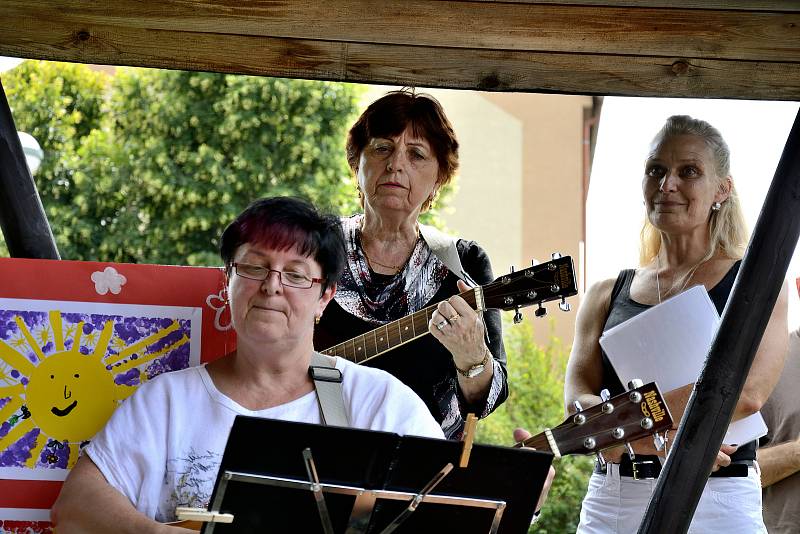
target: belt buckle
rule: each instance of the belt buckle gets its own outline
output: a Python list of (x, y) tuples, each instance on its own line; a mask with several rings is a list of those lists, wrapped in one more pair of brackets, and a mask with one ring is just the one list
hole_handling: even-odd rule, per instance
[(653, 479), (656, 477), (648, 476), (640, 476), (638, 465), (653, 464), (653, 460), (644, 460), (640, 462), (633, 460), (632, 462), (631, 460), (633, 480), (644, 480)]

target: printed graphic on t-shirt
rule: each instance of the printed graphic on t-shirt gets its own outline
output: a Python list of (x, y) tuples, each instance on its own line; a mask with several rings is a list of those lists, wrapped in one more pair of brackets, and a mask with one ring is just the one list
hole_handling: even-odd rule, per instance
[(196, 508), (207, 508), (222, 458), (222, 454), (208, 450), (201, 453), (191, 447), (182, 457), (167, 459), (167, 471), (165, 475), (165, 484), (169, 492), (169, 497), (166, 501), (165, 509), (161, 511), (165, 521), (174, 520), (175, 508), (179, 506), (186, 506)]

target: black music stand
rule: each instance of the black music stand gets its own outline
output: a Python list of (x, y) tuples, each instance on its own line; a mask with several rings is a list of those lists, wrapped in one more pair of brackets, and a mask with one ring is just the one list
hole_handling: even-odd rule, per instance
[[(282, 532), (357, 534), (448, 532), (523, 533), (527, 531), (553, 456), (547, 452), (480, 445), (473, 445), (468, 468), (455, 467), (446, 476), (441, 472), (448, 463), (458, 466), (463, 444), (457, 442), (379, 432), (237, 416), (230, 434), (209, 506), (211, 512), (233, 514), (232, 524), (207, 523), (202, 531), (208, 534)], [(419, 502), (412, 512), (409, 504), (416, 495)], [(433, 485), (433, 489), (424, 497), (417, 495)], [(311, 464), (317, 473), (308, 471)]]

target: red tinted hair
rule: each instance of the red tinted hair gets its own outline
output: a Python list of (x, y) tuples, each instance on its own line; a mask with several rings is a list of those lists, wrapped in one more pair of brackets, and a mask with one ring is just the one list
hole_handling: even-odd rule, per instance
[(338, 282), (345, 264), (345, 251), (344, 240), (339, 219), (334, 216), (319, 213), (310, 203), (300, 199), (289, 197), (274, 197), (257, 200), (247, 208), (224, 230), (220, 240), (220, 254), (229, 274), (230, 266), (239, 247), (245, 243), (256, 244), (275, 250), (287, 250), (293, 248), (300, 254), (313, 258), (322, 268), (322, 274), (326, 281), (323, 290)]

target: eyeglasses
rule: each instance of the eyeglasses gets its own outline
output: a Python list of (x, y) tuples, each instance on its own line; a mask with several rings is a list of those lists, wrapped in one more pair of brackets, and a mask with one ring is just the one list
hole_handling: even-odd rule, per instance
[(262, 281), (266, 280), (271, 272), (278, 273), (280, 281), (283, 286), (308, 289), (312, 287), (314, 283), (324, 283), (326, 279), (320, 278), (313, 278), (299, 272), (289, 271), (279, 271), (256, 265), (235, 262), (230, 264), (234, 269), (237, 275), (247, 279)]

